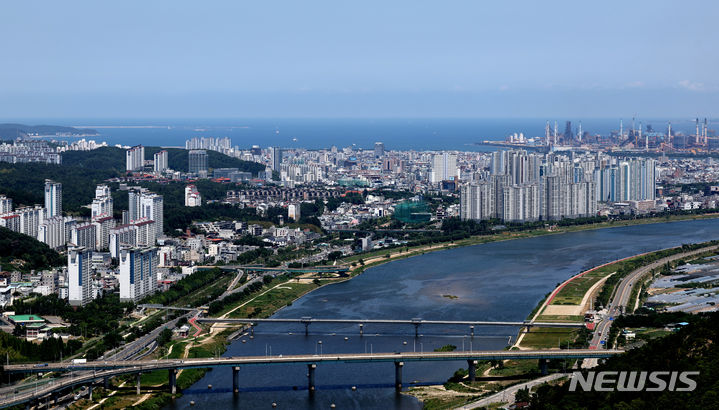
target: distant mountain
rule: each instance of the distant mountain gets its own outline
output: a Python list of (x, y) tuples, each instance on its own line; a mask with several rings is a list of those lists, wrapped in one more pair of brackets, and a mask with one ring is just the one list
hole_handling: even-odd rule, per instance
[(51, 125), (36, 125), (32, 126), (20, 124), (9, 123), (0, 124), (0, 138), (11, 139), (18, 137), (23, 137), (30, 134), (49, 135), (54, 135), (58, 133), (73, 135), (99, 135), (97, 131), (93, 129), (80, 129), (72, 127)]

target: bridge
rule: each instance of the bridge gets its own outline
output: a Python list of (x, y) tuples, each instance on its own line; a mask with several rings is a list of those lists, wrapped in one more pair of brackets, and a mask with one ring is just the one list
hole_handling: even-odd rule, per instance
[(424, 325), (450, 325), (469, 326), (471, 335), (474, 336), (474, 326), (500, 326), (523, 327), (528, 329), (532, 327), (575, 328), (581, 328), (586, 326), (586, 323), (572, 322), (551, 322), (511, 321), (459, 321), (437, 320), (425, 320), (420, 318), (404, 319), (342, 319), (302, 317), (303, 318), (268, 318), (264, 319), (254, 318), (198, 318), (196, 322), (205, 323), (248, 324), (252, 325), (262, 323), (296, 323), (305, 325), (305, 334), (309, 334), (309, 325), (313, 323), (358, 324), (361, 336), (364, 332), (364, 324), (371, 324), (413, 325), (415, 328), (415, 336), (419, 336), (419, 326)]
[(257, 356), (213, 358), (148, 360), (130, 361), (92, 361), (84, 363), (71, 363), (65, 362), (6, 365), (1, 367), (5, 373), (34, 373), (80, 371), (78, 377), (66, 377), (45, 385), (34, 391), (28, 391), (1, 398), (0, 407), (8, 407), (24, 403), (31, 403), (51, 396), (55, 402), (60, 391), (81, 385), (93, 384), (104, 380), (106, 384), (110, 377), (132, 374), (137, 374), (137, 394), (140, 394), (140, 377), (142, 373), (163, 370), (168, 370), (169, 388), (171, 394), (176, 394), (176, 376), (179, 369), (223, 367), (232, 367), (232, 375), (233, 391), (236, 395), (239, 391), (240, 366), (293, 364), (306, 365), (308, 370), (308, 391), (312, 394), (315, 390), (315, 372), (319, 364), (328, 363), (393, 363), (395, 372), (395, 387), (398, 392), (402, 389), (402, 368), (406, 362), (463, 361), (468, 361), (469, 381), (474, 381), (476, 377), (476, 362), (480, 361), (513, 359), (517, 360), (530, 359), (539, 360), (541, 372), (547, 374), (547, 361), (551, 359), (577, 359), (584, 358), (605, 359), (624, 352), (620, 350), (566, 349), (568, 350), (523, 350), (436, 352), (420, 352), (345, 354)]

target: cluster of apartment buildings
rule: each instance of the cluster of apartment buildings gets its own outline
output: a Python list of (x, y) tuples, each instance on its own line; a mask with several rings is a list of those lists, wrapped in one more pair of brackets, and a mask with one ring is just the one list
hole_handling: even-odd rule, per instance
[(599, 154), (583, 156), (529, 153), (522, 150), (493, 152), (487, 173), (476, 175), (477, 180), (462, 185), (460, 189), (461, 218), (477, 220), (500, 219), (510, 222), (519, 222), (597, 216), (599, 202), (645, 201), (653, 202), (656, 197), (656, 159), (606, 157)]
[[(119, 259), (120, 269), (120, 292), (122, 300), (134, 300), (156, 289), (157, 239), (163, 237), (163, 197), (140, 187), (121, 187), (128, 191), (129, 209), (123, 212), (123, 219), (121, 225), (114, 219), (113, 199), (108, 185), (97, 185), (91, 207), (91, 217), (89, 221), (62, 215), (62, 184), (51, 180), (45, 180), (45, 206), (23, 207), (13, 210), (11, 198), (0, 196), (0, 226), (34, 237), (54, 249), (67, 251), (67, 279), (68, 299), (72, 305), (84, 305), (98, 293), (92, 291), (91, 260), (94, 252), (109, 250), (109, 257)], [(129, 277), (123, 279), (124, 271)]]

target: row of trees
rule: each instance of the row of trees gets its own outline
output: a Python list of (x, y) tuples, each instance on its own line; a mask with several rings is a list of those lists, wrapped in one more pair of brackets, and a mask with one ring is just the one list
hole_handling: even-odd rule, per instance
[(60, 299), (56, 294), (45, 296), (38, 296), (28, 300), (16, 300), (13, 305), (8, 308), (18, 314), (31, 314), (60, 316), (71, 325), (67, 330), (71, 334), (77, 336), (92, 336), (101, 335), (119, 328), (119, 321), (134, 309), (134, 305), (130, 303), (121, 303), (117, 294), (107, 294), (100, 298), (94, 300), (82, 307), (72, 307), (64, 300)]
[(218, 268), (212, 268), (214, 269), (199, 270), (193, 274), (185, 277), (173, 284), (167, 291), (149, 296), (144, 299), (142, 303), (169, 305), (210, 283), (214, 282), (227, 273)]
[(69, 340), (66, 344), (59, 338), (51, 338), (44, 340), (39, 344), (33, 343), (9, 334), (5, 332), (0, 332), (0, 354), (3, 358), (12, 362), (41, 361), (55, 361), (61, 358), (70, 356), (79, 350), (82, 346), (82, 342), (75, 340)]

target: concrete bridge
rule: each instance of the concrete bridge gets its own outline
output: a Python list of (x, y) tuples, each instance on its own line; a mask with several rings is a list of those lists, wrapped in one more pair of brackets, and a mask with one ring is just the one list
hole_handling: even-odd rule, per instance
[(424, 325), (460, 325), (469, 326), (471, 336), (474, 336), (474, 330), (475, 326), (500, 326), (523, 327), (527, 329), (534, 327), (571, 328), (579, 328), (586, 327), (586, 323), (574, 322), (546, 322), (516, 321), (458, 321), (436, 320), (425, 320), (420, 318), (404, 319), (342, 319), (302, 317), (303, 318), (268, 318), (264, 319), (244, 318), (198, 318), (196, 322), (205, 323), (249, 324), (252, 325), (262, 323), (296, 323), (305, 325), (305, 334), (309, 334), (309, 325), (313, 323), (358, 324), (360, 335), (364, 334), (364, 325), (371, 324), (412, 325), (415, 327), (415, 336), (419, 335), (419, 326)]
[(66, 362), (6, 365), (1, 368), (5, 373), (37, 373), (78, 371), (78, 375), (74, 377), (64, 377), (33, 390), (26, 391), (0, 398), (0, 407), (8, 407), (24, 403), (33, 403), (44, 399), (56, 402), (60, 392), (81, 385), (90, 385), (90, 398), (92, 393), (92, 384), (104, 381), (107, 386), (109, 378), (122, 375), (137, 374), (136, 385), (138, 396), (140, 392), (140, 377), (142, 373), (163, 370), (168, 370), (169, 389), (172, 394), (176, 394), (176, 377), (178, 369), (225, 367), (232, 367), (232, 390), (236, 395), (239, 391), (240, 366), (291, 364), (306, 365), (308, 370), (308, 389), (310, 393), (315, 392), (315, 372), (319, 364), (328, 363), (393, 363), (395, 372), (395, 387), (398, 392), (402, 389), (402, 368), (406, 362), (461, 361), (467, 361), (470, 381), (476, 378), (475, 367), (477, 361), (500, 360), (512, 359), (517, 360), (528, 359), (539, 360), (541, 372), (547, 374), (547, 360), (554, 359), (607, 358), (624, 352), (620, 350), (605, 350), (574, 349), (570, 350), (508, 350), (496, 351), (422, 352), (359, 354), (294, 355), (233, 357), (213, 358), (148, 360), (132, 361), (94, 361), (83, 363), (70, 363)]

